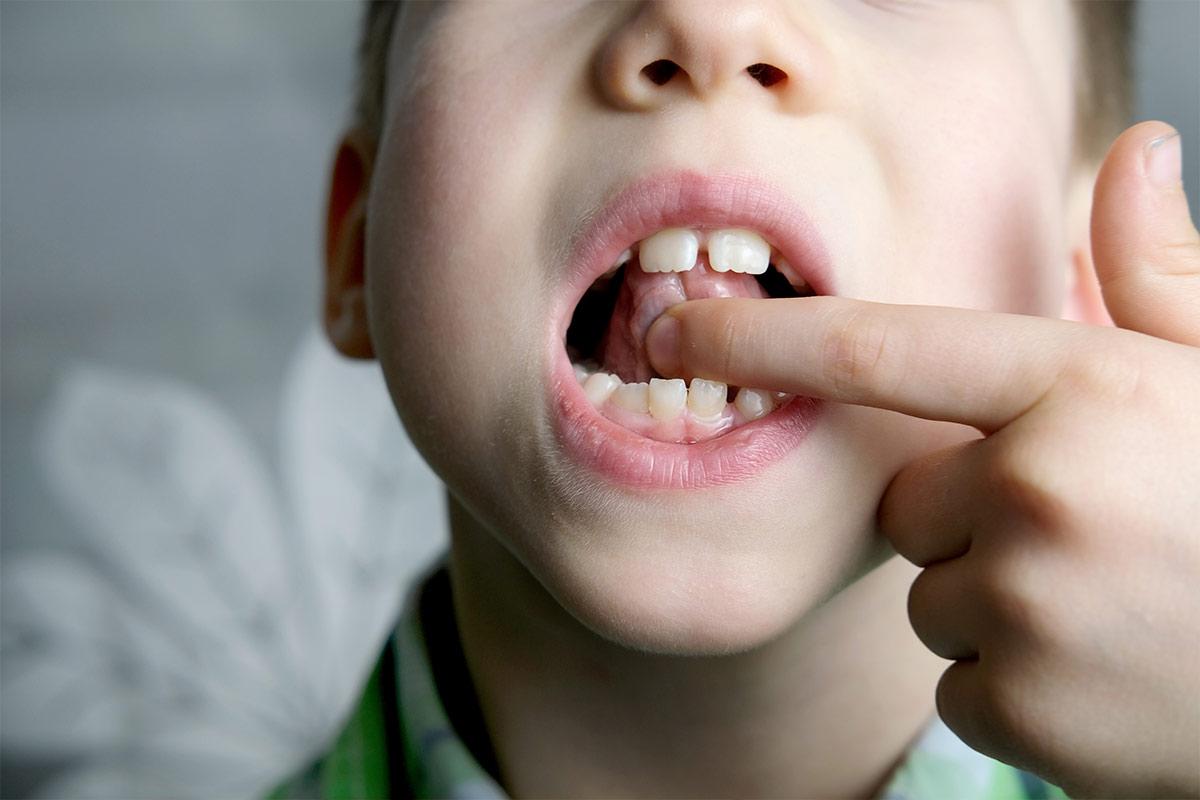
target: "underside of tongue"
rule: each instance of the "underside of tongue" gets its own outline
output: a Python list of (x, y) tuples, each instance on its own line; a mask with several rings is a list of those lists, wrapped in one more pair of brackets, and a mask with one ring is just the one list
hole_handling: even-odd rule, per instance
[(627, 263), (614, 310), (595, 356), (606, 371), (616, 374), (624, 382), (645, 382), (658, 375), (650, 365), (644, 346), (646, 334), (653, 322), (667, 309), (686, 300), (737, 297), (762, 298), (768, 295), (753, 275), (740, 273), (711, 271), (705, 254), (701, 253), (695, 266), (689, 271), (678, 273), (645, 273), (636, 262)]

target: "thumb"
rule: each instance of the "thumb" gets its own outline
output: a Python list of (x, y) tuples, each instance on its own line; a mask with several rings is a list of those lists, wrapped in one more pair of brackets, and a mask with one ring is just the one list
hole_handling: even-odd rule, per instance
[(1092, 253), (1107, 309), (1117, 326), (1186, 344), (1200, 346), (1200, 234), (1192, 224), (1181, 178), (1181, 136), (1170, 126), (1161, 122), (1143, 122), (1128, 129), (1114, 142), (1101, 168), (1094, 191), (1091, 224)]

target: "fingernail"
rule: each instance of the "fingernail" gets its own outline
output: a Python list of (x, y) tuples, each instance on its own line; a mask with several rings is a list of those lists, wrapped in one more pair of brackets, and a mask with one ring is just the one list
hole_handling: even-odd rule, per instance
[(1178, 132), (1153, 139), (1146, 145), (1145, 162), (1145, 169), (1147, 177), (1153, 186), (1165, 187), (1177, 184), (1181, 181), (1182, 160), (1180, 136)]
[(661, 375), (676, 375), (679, 365), (679, 321), (668, 314), (662, 314), (652, 325), (647, 333), (646, 344), (646, 351), (651, 363)]

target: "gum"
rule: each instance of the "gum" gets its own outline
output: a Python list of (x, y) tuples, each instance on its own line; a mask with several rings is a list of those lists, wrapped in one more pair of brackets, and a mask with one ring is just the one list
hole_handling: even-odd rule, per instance
[(698, 443), (717, 438), (749, 422), (732, 403), (727, 403), (719, 416), (713, 419), (703, 419), (698, 417), (686, 406), (677, 419), (665, 421), (657, 419), (649, 414), (627, 410), (606, 402), (598, 410), (607, 419), (637, 434), (656, 441), (672, 443)]

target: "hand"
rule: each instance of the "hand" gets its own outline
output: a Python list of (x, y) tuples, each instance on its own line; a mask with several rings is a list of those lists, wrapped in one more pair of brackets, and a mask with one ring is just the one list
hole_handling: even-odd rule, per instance
[[(1145, 123), (1126, 131), (1111, 149), (1096, 184), (1091, 241), (1105, 304), (1118, 328), (958, 309), (877, 304), (832, 297), (779, 300), (705, 300), (681, 304), (656, 321), (647, 343), (656, 367), (664, 374), (705, 377), (973, 425), (985, 436), (920, 458), (894, 477), (879, 506), (879, 527), (901, 555), (923, 568), (909, 594), (909, 615), (916, 634), (935, 654), (954, 661), (936, 687), (939, 714), (960, 737), (977, 750), (1040, 774), (1074, 795), (1200, 795), (1200, 236), (1190, 222), (1171, 141), (1148, 143), (1173, 131), (1161, 123)], [(1159, 179), (1151, 160), (1165, 156), (1168, 175)]]

